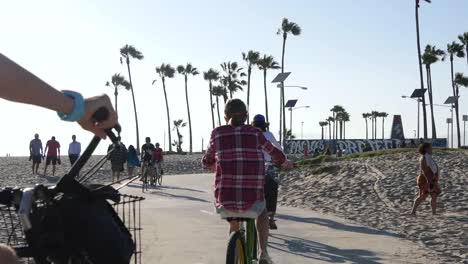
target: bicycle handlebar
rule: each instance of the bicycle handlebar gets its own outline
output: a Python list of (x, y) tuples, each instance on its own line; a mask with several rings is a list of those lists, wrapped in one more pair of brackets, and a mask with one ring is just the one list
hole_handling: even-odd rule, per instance
[[(83, 153), (74, 164), (70, 170), (69, 173), (61, 177), (57, 183), (57, 190), (65, 192), (85, 192), (84, 187), (75, 180), (75, 178), (89, 159), (98, 145), (101, 140), (101, 137), (94, 136), (88, 146)], [(104, 108), (100, 108), (94, 113), (92, 117), (94, 122), (100, 122), (105, 120), (108, 118), (109, 112)], [(112, 130), (115, 129), (119, 134), (121, 130), (121, 126), (117, 124), (114, 128), (105, 129), (104, 131), (114, 144), (118, 144), (119, 140)]]

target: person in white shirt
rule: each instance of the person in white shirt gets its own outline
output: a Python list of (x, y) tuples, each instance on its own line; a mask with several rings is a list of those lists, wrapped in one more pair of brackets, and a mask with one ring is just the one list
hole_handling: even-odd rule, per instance
[(69, 155), (70, 164), (73, 166), (73, 165), (80, 155), (81, 153), (81, 144), (77, 141), (76, 140), (76, 136), (74, 135), (72, 135), (72, 141), (69, 145), (68, 155)]
[[(275, 222), (275, 217), (277, 204), (278, 190), (279, 185), (278, 184), (279, 181), (277, 172), (271, 161), (271, 156), (267, 153), (263, 152), (265, 163), (265, 169), (266, 173), (265, 178), (265, 188), (264, 186), (266, 206), (268, 212), (269, 218), (269, 223), (270, 229), (277, 229), (277, 226)], [(275, 147), (282, 151), (281, 145), (278, 142), (272, 133), (268, 131), (269, 125), (265, 120), (265, 116), (258, 114), (253, 119), (252, 125), (262, 130), (263, 134), (267, 140), (271, 142)]]

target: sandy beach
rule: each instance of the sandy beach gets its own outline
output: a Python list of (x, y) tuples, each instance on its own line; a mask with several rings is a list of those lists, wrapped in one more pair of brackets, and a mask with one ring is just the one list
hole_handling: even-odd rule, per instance
[(286, 206), (310, 208), (315, 211), (336, 215), (361, 224), (378, 229), (397, 233), (403, 237), (416, 241), (426, 248), (428, 256), (432, 259), (437, 259), (437, 263), (468, 263), (468, 196), (466, 189), (468, 182), (468, 175), (465, 170), (468, 159), (468, 152), (458, 151), (445, 151), (435, 153), (434, 157), (441, 169), (441, 181), (442, 193), (438, 200), (439, 215), (433, 216), (429, 206), (429, 199), (421, 205), (415, 217), (409, 215), (413, 201), (417, 193), (416, 180), (418, 173), (418, 155), (414, 152), (386, 155), (377, 157), (353, 159), (343, 161), (325, 162), (318, 166), (313, 166), (283, 175), (279, 199), (281, 204)]
[[(431, 216), (428, 200), (422, 204), (416, 217), (408, 215), (417, 191), (415, 180), (418, 170), (418, 155), (414, 152), (385, 155), (377, 157), (325, 162), (319, 165), (303, 167), (289, 173), (282, 175), (279, 202), (282, 206), (309, 209), (323, 215), (327, 214), (343, 218), (350, 222), (391, 233), (418, 243), (425, 251), (425, 257), (432, 260), (431, 263), (468, 263), (468, 195), (465, 190), (468, 183), (468, 175), (464, 169), (468, 160), (468, 152), (458, 151), (444, 151), (435, 153), (434, 157), (441, 169), (441, 185), (443, 192), (439, 200), (439, 215)], [(0, 162), (0, 186), (30, 186), (37, 183), (53, 184), (59, 177), (32, 176), (30, 169), (30, 163), (27, 157), (1, 157)], [(200, 163), (201, 154), (192, 155), (170, 155), (165, 157), (165, 175), (203, 173)], [(93, 181), (103, 183), (110, 181), (110, 164), (106, 163), (102, 170), (97, 173)], [(62, 175), (70, 168), (66, 158), (62, 158), (63, 165), (58, 166), (57, 175)], [(87, 168), (102, 157), (95, 155)], [(42, 173), (43, 166), (39, 168)]]

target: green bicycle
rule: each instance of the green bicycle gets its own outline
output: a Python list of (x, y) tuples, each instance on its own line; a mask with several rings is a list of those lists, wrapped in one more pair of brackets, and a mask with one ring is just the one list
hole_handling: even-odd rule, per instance
[(229, 220), (241, 221), (241, 226), (240, 231), (235, 232), (231, 233), (228, 242), (226, 260), (226, 264), (253, 264), (257, 259), (258, 246), (257, 239), (257, 231), (255, 225), (255, 219), (247, 218), (231, 218), (227, 219)]

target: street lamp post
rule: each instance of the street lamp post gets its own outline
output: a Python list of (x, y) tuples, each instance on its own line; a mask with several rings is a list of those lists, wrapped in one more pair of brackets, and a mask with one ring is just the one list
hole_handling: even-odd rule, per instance
[(292, 136), (292, 114), (293, 110), (295, 110), (303, 108), (310, 108), (310, 106), (301, 106), (293, 108), (291, 107), (289, 108), (290, 114), (290, 132)]
[(304, 123), (302, 120), (301, 125), (301, 139), (303, 139), (303, 129)]
[(403, 95), (402, 98), (412, 99), (417, 101), (418, 103), (417, 108), (418, 106), (417, 113), (417, 139), (421, 138), (420, 137), (420, 108), (422, 100), (418, 98), (412, 98), (408, 96)]
[[(285, 106), (284, 88), (286, 87), (295, 88), (299, 88), (303, 90), (308, 90), (308, 88), (304, 86), (290, 85), (284, 85), (284, 80), (280, 82), (274, 80), (273, 83), (278, 83), (277, 86), (280, 90), (281, 91), (280, 96), (280, 106), (281, 104), (280, 113), (280, 144), (283, 146), (286, 135), (286, 124), (285, 113), (285, 109), (284, 104)], [(281, 119), (282, 116), (282, 121)]]

